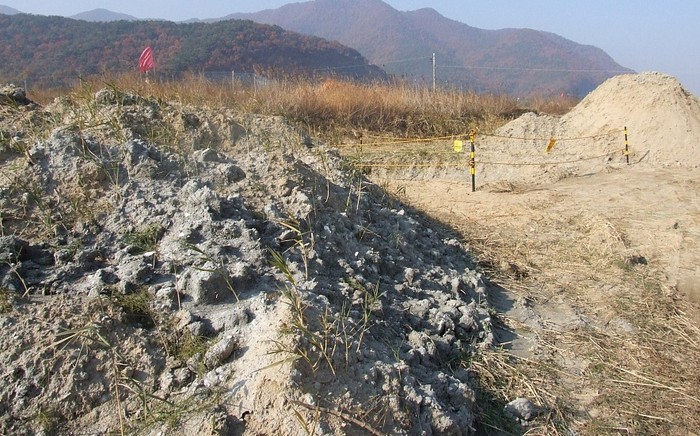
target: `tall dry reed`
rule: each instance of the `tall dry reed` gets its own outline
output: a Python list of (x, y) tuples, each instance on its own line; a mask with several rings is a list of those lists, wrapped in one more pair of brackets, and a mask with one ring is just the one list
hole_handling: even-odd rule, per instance
[(537, 98), (526, 101), (509, 96), (446, 89), (437, 91), (400, 82), (363, 84), (333, 79), (313, 80), (289, 78), (256, 84), (236, 82), (212, 81), (201, 75), (191, 74), (178, 81), (149, 80), (132, 73), (109, 77), (105, 76), (80, 82), (71, 90), (32, 89), (28, 96), (43, 105), (55, 97), (70, 92), (95, 91), (108, 85), (122, 91), (156, 98), (163, 101), (176, 101), (184, 104), (234, 108), (243, 111), (283, 116), (294, 122), (302, 124), (318, 135), (325, 136), (361, 135), (366, 132), (408, 137), (445, 136), (463, 134), (475, 127), (486, 133), (527, 111), (563, 114), (575, 104), (574, 100)]

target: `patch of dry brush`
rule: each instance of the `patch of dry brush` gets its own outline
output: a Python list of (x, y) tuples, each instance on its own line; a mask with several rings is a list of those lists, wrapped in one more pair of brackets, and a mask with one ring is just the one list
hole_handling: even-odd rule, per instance
[[(440, 89), (436, 91), (423, 87), (400, 82), (367, 84), (331, 79), (316, 81), (292, 78), (276, 81), (268, 81), (259, 86), (209, 80), (202, 76), (191, 75), (181, 81), (146, 81), (134, 74), (125, 74), (120, 76), (84, 81), (75, 89), (88, 89), (94, 91), (107, 85), (137, 95), (151, 96), (161, 101), (173, 101), (198, 106), (238, 108), (242, 111), (270, 115), (279, 115), (304, 126), (311, 132), (326, 139), (337, 140), (348, 137), (357, 139), (368, 133), (392, 134), (398, 137), (431, 137), (463, 134), (474, 128), (484, 131), (491, 131), (524, 112), (531, 111), (558, 114), (567, 112), (576, 102), (568, 98), (533, 98), (526, 101), (505, 95), (485, 94), (454, 89)], [(32, 89), (29, 96), (43, 105), (66, 90)]]

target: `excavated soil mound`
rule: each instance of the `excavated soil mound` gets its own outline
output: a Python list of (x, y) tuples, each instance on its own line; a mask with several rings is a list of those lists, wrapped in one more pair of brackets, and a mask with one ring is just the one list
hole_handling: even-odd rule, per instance
[(0, 433), (17, 434), (317, 434), (467, 434), (473, 432), (477, 418), (473, 375), (462, 364), (478, 347), (493, 343), (484, 285), (467, 250), (452, 234), (405, 206), (346, 166), (336, 153), (278, 118), (167, 103), (110, 89), (59, 99), (44, 109), (26, 101), (23, 90), (7, 86), (0, 97), (0, 339)]
[[(626, 166), (624, 128), (627, 127), (630, 163), (637, 165), (697, 167), (700, 163), (700, 100), (683, 88), (674, 77), (652, 72), (617, 76), (608, 80), (591, 93), (565, 116), (557, 117), (528, 113), (502, 127), (493, 135), (479, 136), (477, 155), (478, 172), (480, 184), (507, 181), (517, 183), (535, 183), (550, 182), (566, 177)], [(546, 151), (551, 139), (557, 140), (550, 151)]]
[[(629, 131), (629, 141), (631, 149), (637, 159), (651, 164), (668, 165), (678, 165), (694, 167), (700, 165), (700, 100), (682, 87), (678, 80), (671, 76), (654, 72), (630, 75), (623, 75), (612, 78), (601, 85), (561, 119), (562, 133), (570, 137), (600, 135), (616, 129), (627, 127)], [(594, 152), (601, 151), (608, 152), (606, 148), (594, 148)]]

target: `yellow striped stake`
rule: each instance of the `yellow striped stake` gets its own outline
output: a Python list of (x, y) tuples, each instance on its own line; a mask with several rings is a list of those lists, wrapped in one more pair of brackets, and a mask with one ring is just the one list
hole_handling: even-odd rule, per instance
[(546, 149), (546, 153), (549, 153), (554, 147), (557, 141), (553, 138), (550, 138), (548, 145)]
[(455, 140), (453, 146), (454, 152), (461, 152), (463, 149), (463, 141), (459, 140)]

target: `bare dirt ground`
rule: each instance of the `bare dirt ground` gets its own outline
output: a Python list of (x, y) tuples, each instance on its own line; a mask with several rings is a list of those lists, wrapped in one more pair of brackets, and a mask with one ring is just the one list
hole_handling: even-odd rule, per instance
[(504, 377), (532, 398), (534, 392), (544, 407), (559, 403), (563, 416), (550, 415), (551, 422), (540, 422), (533, 431), (539, 433), (575, 429), (586, 434), (652, 432), (682, 434), (698, 428), (697, 366), (700, 313), (699, 269), (700, 207), (697, 169), (636, 167), (629, 166), (540, 185), (489, 184), (472, 193), (466, 180), (377, 180), (411, 204), (460, 231), (478, 255), (481, 265), (491, 272), (491, 300), (503, 324), (497, 330), (514, 370), (493, 374)]
[[(566, 238), (578, 230), (567, 228), (573, 225), (593, 225), (597, 222), (605, 226), (619, 244), (618, 253), (619, 257), (642, 256), (647, 260), (647, 268), (656, 270), (665, 276), (665, 283), (681, 292), (691, 301), (700, 303), (700, 253), (697, 246), (700, 241), (700, 198), (698, 170), (679, 168), (646, 169), (630, 167), (626, 169), (565, 179), (550, 185), (512, 187), (512, 192), (486, 192), (493, 189), (471, 193), (466, 182), (439, 181), (401, 181), (408, 199), (414, 204), (476, 237), (477, 233), (464, 227), (475, 228), (487, 224), (494, 229), (500, 228), (514, 236), (518, 244), (527, 242), (533, 249), (557, 238)], [(601, 237), (597, 242), (607, 248), (613, 244)]]

